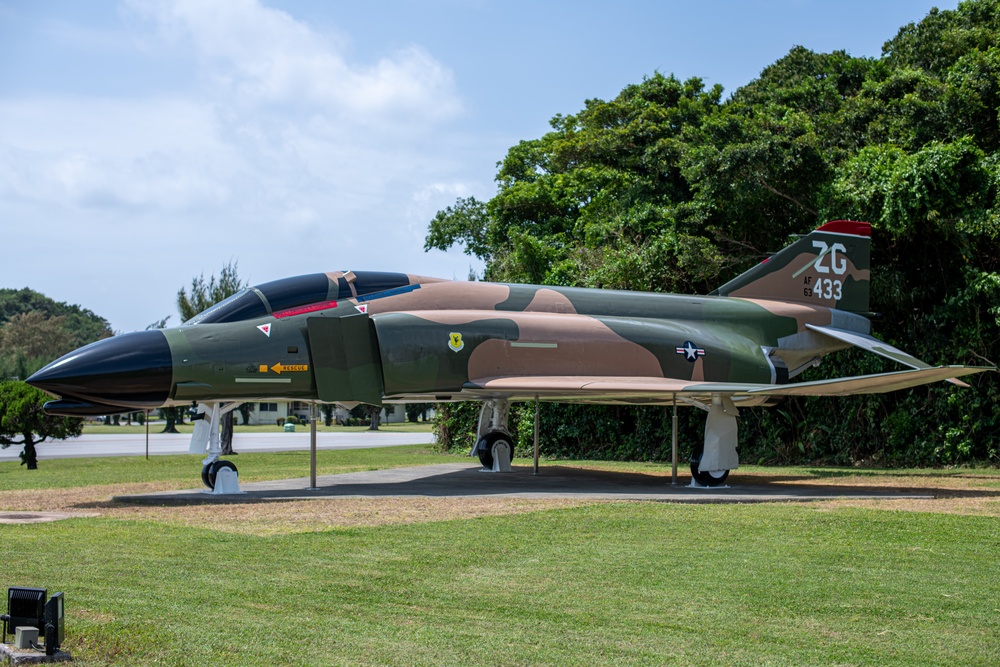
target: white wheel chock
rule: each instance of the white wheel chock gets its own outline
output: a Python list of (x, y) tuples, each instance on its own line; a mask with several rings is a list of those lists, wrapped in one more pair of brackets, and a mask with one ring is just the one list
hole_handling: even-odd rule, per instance
[(506, 441), (499, 441), (493, 445), (492, 451), (493, 461), (493, 466), (490, 472), (499, 473), (508, 473), (512, 472), (511, 463), (511, 453), (510, 448)]
[(245, 493), (240, 490), (238, 480), (238, 472), (230, 468), (223, 467), (219, 469), (216, 475), (215, 485), (211, 492), (214, 495), (231, 495)]

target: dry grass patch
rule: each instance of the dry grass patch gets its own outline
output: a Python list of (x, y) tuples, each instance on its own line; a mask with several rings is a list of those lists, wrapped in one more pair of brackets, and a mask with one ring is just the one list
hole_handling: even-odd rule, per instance
[(271, 535), (321, 531), (336, 528), (366, 527), (394, 524), (424, 523), (489, 516), (517, 514), (555, 508), (574, 507), (590, 503), (567, 499), (478, 498), (473, 502), (463, 498), (411, 497), (386, 497), (382, 498), (348, 498), (282, 501), (255, 500), (243, 503), (154, 506), (128, 506), (112, 502), (102, 511), (103, 515), (118, 518), (137, 518), (238, 534)]
[[(353, 527), (421, 523), (523, 513), (556, 508), (576, 507), (596, 503), (591, 500), (546, 498), (480, 497), (473, 500), (459, 497), (409, 497), (349, 498), (272, 501), (248, 499), (244, 502), (230, 503), (135, 505), (111, 500), (113, 496), (149, 493), (177, 488), (169, 482), (148, 482), (59, 489), (0, 491), (0, 511), (85, 511), (109, 518), (147, 520), (232, 533), (260, 535), (287, 534)], [(816, 506), (830, 509), (849, 507), (880, 510), (926, 512), (1000, 517), (1000, 476), (994, 474), (913, 472), (834, 471), (798, 474), (763, 470), (741, 471), (732, 482), (772, 486), (816, 486), (861, 489), (895, 489), (934, 496), (933, 500), (898, 499), (832, 500), (818, 502)]]
[(0, 491), (0, 510), (17, 511), (69, 511), (83, 509), (89, 509), (93, 506), (109, 502), (112, 496), (127, 494), (142, 494), (175, 489), (178, 485), (165, 482), (148, 482), (127, 484), (99, 485), (83, 487)]
[(881, 510), (941, 513), (1000, 517), (1000, 477), (994, 474), (978, 474), (974, 471), (963, 473), (911, 473), (887, 471), (883, 474), (870, 471), (863, 471), (855, 474), (845, 473), (811, 476), (778, 476), (757, 472), (746, 474), (758, 483), (780, 486), (791, 485), (833, 487), (859, 489), (892, 489), (915, 494), (933, 495), (933, 500), (908, 499), (851, 499), (823, 501), (818, 504), (823, 507), (850, 507)]
[(234, 503), (135, 505), (111, 500), (114, 496), (151, 493), (176, 487), (168, 483), (143, 483), (60, 489), (13, 491), (0, 492), (0, 511), (86, 511), (92, 515), (118, 519), (152, 520), (172, 525), (181, 525), (241, 534), (268, 535), (318, 531), (339, 528), (429, 522), (523, 513), (554, 508), (577, 507), (591, 502), (568, 499), (531, 499), (507, 497), (467, 498), (396, 497), (376, 498), (346, 498), (286, 501), (250, 500)]
[(990, 499), (978, 497), (964, 497), (960, 498), (936, 498), (932, 500), (902, 499), (871, 499), (865, 500), (857, 499), (821, 501), (818, 506), (832, 508), (849, 507), (866, 509), (947, 514), (956, 514), (978, 516), (1000, 517), (1000, 502), (995, 498)]
[[(779, 468), (741, 468), (727, 482), (735, 486), (746, 484), (777, 487), (802, 486), (851, 489), (855, 490), (874, 489), (881, 490), (892, 489), (906, 493), (933, 496), (933, 500), (894, 498), (861, 500), (855, 499), (815, 501), (819, 507), (851, 507), (895, 511), (908, 511), (1000, 517), (1000, 475), (994, 470), (983, 472), (972, 470), (961, 472), (941, 471), (903, 471), (862, 469), (855, 471), (836, 469), (806, 468), (786, 470)], [(600, 462), (574, 462), (572, 466), (597, 470), (621, 471), (630, 465), (610, 465)], [(670, 472), (641, 470), (642, 474), (670, 478)], [(686, 484), (689, 478), (682, 469), (682, 483)]]

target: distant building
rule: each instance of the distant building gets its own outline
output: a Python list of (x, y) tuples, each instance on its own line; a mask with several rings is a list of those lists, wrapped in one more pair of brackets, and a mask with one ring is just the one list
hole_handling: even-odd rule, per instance
[[(310, 404), (305, 402), (293, 401), (289, 402), (264, 402), (250, 403), (249, 424), (276, 424), (278, 419), (286, 420), (289, 416), (294, 416), (298, 419), (308, 419), (310, 414)], [(405, 404), (387, 405), (383, 406), (381, 414), (381, 423), (400, 423), (406, 420)], [(334, 421), (343, 422), (350, 417), (349, 412), (340, 406), (336, 406), (334, 412)], [(317, 416), (322, 421), (322, 414), (317, 407)]]

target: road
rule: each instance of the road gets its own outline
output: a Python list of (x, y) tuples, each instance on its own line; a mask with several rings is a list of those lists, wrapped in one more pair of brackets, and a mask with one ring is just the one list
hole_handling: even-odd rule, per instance
[[(126, 456), (144, 456), (146, 451), (145, 434), (110, 434), (106, 435), (85, 435), (65, 441), (44, 442), (37, 446), (38, 459)], [(415, 444), (428, 444), (433, 442), (433, 435), (429, 433), (391, 433), (373, 432), (337, 433), (319, 432), (317, 436), (317, 449), (340, 449), (371, 448)], [(308, 430), (292, 433), (236, 433), (233, 443), (235, 451), (242, 453), (308, 450), (310, 434)], [(170, 434), (152, 433), (149, 438), (149, 455), (187, 454), (191, 436), (187, 434)], [(0, 461), (18, 461), (22, 446), (13, 445), (5, 449), (0, 449)]]

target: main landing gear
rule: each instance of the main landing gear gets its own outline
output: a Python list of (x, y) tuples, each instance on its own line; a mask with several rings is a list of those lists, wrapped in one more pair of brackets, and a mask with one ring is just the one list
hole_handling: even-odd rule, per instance
[(470, 452), (470, 456), (477, 455), (485, 470), (496, 472), (511, 472), (510, 462), (513, 457), (514, 440), (508, 429), (507, 424), (509, 409), (509, 402), (502, 400), (490, 400), (483, 403), (478, 422), (476, 443)]
[[(679, 400), (704, 410), (707, 414), (704, 436), (704, 441), (697, 446), (691, 458), (692, 487), (718, 487), (725, 483), (731, 471), (739, 467), (739, 459), (737, 451), (737, 421), (738, 411), (729, 394), (712, 394), (710, 403), (675, 396), (674, 401)], [(514, 445), (514, 440), (508, 428), (509, 403), (499, 398), (483, 402), (478, 422), (476, 442), (469, 456), (477, 456), (485, 469), (495, 472), (509, 472)], [(676, 444), (676, 429), (673, 443)]]
[(695, 448), (692, 454), (690, 465), (694, 485), (705, 487), (715, 487), (723, 485), (732, 469), (738, 468), (739, 463), (737, 449), (737, 419), (738, 411), (730, 396), (723, 394), (713, 394), (711, 404), (696, 403), (696, 406), (708, 412), (703, 445)]
[(704, 487), (713, 487), (722, 485), (729, 476), (730, 470), (721, 470), (701, 471), (700, 467), (704, 452), (704, 447), (703, 445), (696, 448), (692, 453), (690, 465), (693, 480), (697, 484)]

